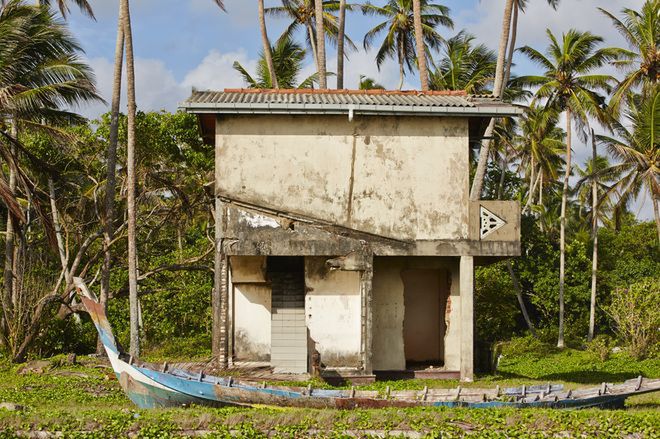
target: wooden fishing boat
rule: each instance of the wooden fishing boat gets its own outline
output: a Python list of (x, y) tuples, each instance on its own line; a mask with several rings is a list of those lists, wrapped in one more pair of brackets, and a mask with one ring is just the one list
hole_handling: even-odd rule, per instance
[(490, 389), (460, 388), (452, 389), (427, 389), (412, 391), (378, 391), (350, 389), (342, 390), (317, 389), (309, 387), (272, 386), (229, 377), (218, 377), (174, 367), (144, 363), (127, 355), (117, 342), (103, 308), (94, 294), (89, 291), (81, 279), (76, 278), (75, 283), (84, 305), (93, 320), (112, 366), (123, 389), (131, 400), (140, 408), (170, 407), (190, 405), (233, 406), (271, 405), (288, 407), (349, 409), (354, 408), (413, 407), (419, 406), (442, 407), (494, 408), (498, 407), (581, 408), (595, 407), (606, 408), (623, 407), (626, 397), (660, 390), (660, 379), (645, 379), (641, 376), (616, 385), (604, 383), (599, 387), (576, 390), (564, 390), (564, 386), (552, 384)]

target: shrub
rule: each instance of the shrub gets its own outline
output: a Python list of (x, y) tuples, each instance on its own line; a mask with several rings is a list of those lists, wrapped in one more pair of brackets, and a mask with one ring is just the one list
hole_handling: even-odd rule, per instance
[(638, 359), (646, 358), (648, 354), (655, 350), (660, 342), (660, 278), (647, 278), (631, 285), (628, 289), (620, 288), (615, 290), (612, 296), (612, 301), (607, 311), (615, 322), (617, 334), (626, 345), (631, 355)]
[(611, 337), (602, 334), (595, 337), (592, 341), (587, 343), (587, 351), (591, 353), (595, 358), (601, 361), (606, 361), (609, 359), (613, 343)]
[(534, 356), (544, 356), (558, 351), (555, 347), (531, 335), (528, 335), (523, 337), (516, 337), (507, 342), (503, 343), (501, 346), (501, 355), (513, 357)]

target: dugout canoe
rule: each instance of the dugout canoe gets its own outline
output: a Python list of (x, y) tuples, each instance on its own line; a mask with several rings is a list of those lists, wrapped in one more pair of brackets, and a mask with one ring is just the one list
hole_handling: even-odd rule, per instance
[(229, 376), (219, 377), (169, 366), (165, 363), (156, 365), (142, 362), (126, 354), (116, 340), (105, 312), (95, 295), (89, 291), (82, 279), (75, 278), (75, 285), (85, 307), (95, 325), (117, 378), (130, 400), (140, 408), (176, 407), (192, 405), (227, 406), (248, 406), (265, 405), (289, 407), (350, 409), (356, 408), (413, 407), (464, 407), (469, 408), (526, 407), (574, 409), (595, 407), (604, 408), (622, 408), (626, 399), (631, 396), (660, 390), (660, 379), (646, 379), (640, 376), (620, 384), (603, 383), (598, 387), (565, 391), (562, 385), (551, 384), (489, 389), (462, 388), (450, 389), (432, 389), (397, 391), (376, 391), (355, 389), (335, 390), (258, 384)]

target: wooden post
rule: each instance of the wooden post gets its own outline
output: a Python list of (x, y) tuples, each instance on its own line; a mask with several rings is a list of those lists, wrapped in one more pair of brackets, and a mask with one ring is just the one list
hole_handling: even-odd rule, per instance
[(474, 375), (474, 355), (473, 351), (474, 335), (474, 270), (474, 258), (471, 256), (462, 256), (460, 259), (460, 287), (461, 321), (461, 366), (460, 375), (461, 381), (473, 381)]
[(369, 253), (366, 257), (367, 262), (366, 267), (360, 274), (361, 314), (361, 335), (362, 337), (361, 344), (363, 371), (367, 376), (373, 374), (372, 357), (372, 321), (373, 317), (372, 310), (373, 284), (373, 254)]

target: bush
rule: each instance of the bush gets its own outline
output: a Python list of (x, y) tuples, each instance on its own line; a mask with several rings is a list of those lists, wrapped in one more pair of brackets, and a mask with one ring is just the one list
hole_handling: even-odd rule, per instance
[(628, 289), (619, 288), (613, 292), (611, 305), (606, 309), (615, 322), (617, 334), (626, 345), (631, 355), (638, 359), (646, 358), (651, 352), (656, 350), (660, 341), (660, 278), (647, 278), (631, 285)]
[(595, 337), (592, 341), (587, 343), (587, 351), (591, 353), (595, 358), (601, 361), (606, 361), (609, 359), (613, 343), (611, 337), (602, 334)]
[(531, 335), (526, 335), (528, 336), (512, 338), (509, 342), (502, 343), (501, 350), (502, 355), (512, 357), (522, 357), (527, 356), (542, 357), (553, 353), (557, 351), (557, 348)]

